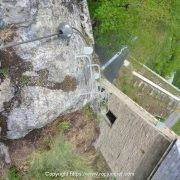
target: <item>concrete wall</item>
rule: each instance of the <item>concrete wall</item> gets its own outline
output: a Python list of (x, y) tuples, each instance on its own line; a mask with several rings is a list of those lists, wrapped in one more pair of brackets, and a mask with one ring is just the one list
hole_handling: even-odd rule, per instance
[(179, 98), (173, 95), (171, 96), (163, 92), (157, 88), (153, 86), (152, 86), (138, 77), (137, 76), (133, 76), (134, 86), (138, 91), (138, 92), (143, 94), (146, 93), (152, 98), (153, 102), (153, 103), (148, 104), (148, 105), (142, 102), (142, 104), (141, 105), (149, 112), (154, 116), (167, 117), (176, 110), (179, 102)]
[(114, 124), (111, 126), (105, 121), (101, 121), (101, 133), (98, 141), (96, 147), (100, 149), (104, 157), (111, 168), (112, 172), (125, 173), (134, 173), (134, 176), (120, 177), (116, 179), (134, 179), (141, 180), (147, 179), (151, 172), (154, 168), (174, 138), (174, 135), (167, 131), (163, 133), (164, 129), (158, 130), (155, 125), (157, 122), (153, 117), (129, 98), (118, 90), (115, 86), (104, 80), (103, 85), (111, 94), (109, 98), (109, 108), (111, 111), (117, 118)]
[(173, 147), (171, 149), (167, 156), (164, 159), (160, 165), (160, 166), (152, 178), (152, 180), (159, 180), (163, 179), (164, 180), (179, 180), (180, 178), (180, 140), (177, 140)]

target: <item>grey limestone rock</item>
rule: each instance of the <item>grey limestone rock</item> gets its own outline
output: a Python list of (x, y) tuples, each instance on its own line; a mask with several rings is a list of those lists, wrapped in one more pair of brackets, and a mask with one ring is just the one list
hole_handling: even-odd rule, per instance
[[(7, 137), (11, 139), (21, 138), (34, 129), (42, 127), (51, 122), (60, 115), (68, 111), (72, 111), (81, 107), (92, 99), (87, 93), (91, 90), (89, 86), (90, 84), (90, 79), (85, 78), (86, 74), (89, 74), (87, 68), (83, 63), (76, 59), (76, 55), (81, 54), (83, 48), (85, 45), (83, 39), (79, 35), (74, 33), (69, 43), (61, 40), (56, 37), (44, 40), (21, 45), (13, 48), (20, 59), (24, 62), (28, 62), (32, 65), (32, 69), (21, 74), (30, 79), (34, 78), (32, 82), (27, 82), (27, 78), (25, 80), (28, 85), (21, 87), (20, 92), (21, 102), (18, 106), (14, 106), (8, 114), (7, 117), (7, 125), (8, 129), (7, 133)], [(19, 42), (28, 40), (39, 37), (45, 36), (56, 32), (58, 27), (61, 22), (67, 22), (72, 26), (82, 31), (91, 32), (91, 25), (81, 20), (82, 10), (76, 3), (73, 3), (73, 11), (71, 11), (64, 5), (62, 0), (48, 0), (38, 1), (34, 0), (8, 1), (2, 0), (1, 5), (1, 15), (6, 24), (14, 23), (19, 25), (15, 30), (17, 35), (13, 38), (13, 42)], [(66, 90), (68, 88), (72, 86), (70, 82), (64, 82), (69, 77), (74, 78), (76, 85), (72, 89)], [(85, 9), (86, 22), (89, 18), (88, 9)], [(82, 27), (82, 22), (86, 24), (85, 31)], [(53, 83), (53, 88), (48, 88), (52, 85)], [(86, 0), (82, 3), (86, 4)], [(10, 99), (11, 95), (7, 97)], [(83, 7), (87, 8), (87, 5)]]

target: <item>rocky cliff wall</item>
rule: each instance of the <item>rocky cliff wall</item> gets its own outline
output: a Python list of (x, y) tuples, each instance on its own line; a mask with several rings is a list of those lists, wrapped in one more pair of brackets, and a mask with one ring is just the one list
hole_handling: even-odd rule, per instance
[[(74, 109), (78, 109), (92, 99), (89, 95), (81, 95), (90, 91), (89, 82), (90, 78), (85, 75), (89, 73), (86, 65), (74, 58), (77, 54), (81, 54), (83, 47), (86, 46), (83, 40), (79, 35), (74, 33), (69, 42), (62, 41), (56, 37), (44, 40), (21, 45), (13, 48), (9, 48), (5, 50), (1, 50), (0, 55), (1, 64), (0, 101), (1, 124), (4, 131), (3, 136), (11, 139), (15, 139), (23, 137), (31, 130), (42, 127), (51, 122), (61, 114)], [(20, 42), (48, 35), (56, 32), (60, 23), (65, 21), (80, 31), (93, 43), (90, 22), (86, 1), (82, 1), (78, 3), (76, 1), (52, 0), (44, 0), (40, 1), (36, 0), (17, 0), (9, 1), (3, 0), (0, 1), (1, 41), (1, 45), (13, 42)], [(2, 122), (6, 118), (6, 123)]]

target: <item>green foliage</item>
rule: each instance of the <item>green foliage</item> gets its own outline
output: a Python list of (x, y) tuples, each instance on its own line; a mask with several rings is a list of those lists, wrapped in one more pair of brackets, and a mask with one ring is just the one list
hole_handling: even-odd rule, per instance
[(135, 0), (115, 0), (111, 1), (107, 0), (101, 0), (97, 1), (93, 0), (89, 0), (89, 5), (91, 17), (95, 23), (94, 34), (97, 46), (107, 47), (105, 48), (109, 50), (104, 52), (108, 58), (110, 53), (111, 54), (118, 51), (123, 45), (127, 44), (130, 48), (132, 55), (137, 59), (142, 62), (147, 64), (151, 68), (163, 76), (169, 76), (176, 68), (180, 66), (180, 61), (178, 61), (180, 55), (178, 46), (179, 42), (179, 23), (180, 1), (176, 0), (164, 0), (160, 1), (154, 0), (145, 1)]
[(133, 76), (131, 72), (132, 67), (128, 67), (131, 69), (122, 69), (121, 73), (122, 73), (119, 78), (116, 79), (115, 84), (120, 90), (128, 96), (132, 98), (135, 102), (138, 102), (137, 91), (137, 89), (133, 87)]
[(125, 75), (122, 80), (123, 87), (122, 85), (121, 89), (123, 93), (124, 92), (126, 94), (132, 93), (131, 92), (133, 89), (131, 85), (132, 84), (131, 81), (132, 81), (130, 77), (127, 75)]
[(7, 173), (7, 179), (12, 180), (20, 180), (21, 178), (19, 177), (21, 177), (19, 172), (16, 168), (15, 166), (14, 166), (10, 168)]
[(178, 135), (180, 135), (180, 118), (179, 120), (172, 128), (173, 131)]
[(27, 85), (30, 81), (30, 78), (27, 76), (23, 75), (20, 80), (21, 85), (23, 86)]
[(46, 177), (45, 172), (53, 172), (57, 173), (64, 172), (72, 171), (81, 172), (92, 172), (89, 164), (87, 159), (84, 157), (80, 155), (76, 154), (72, 151), (71, 147), (68, 143), (64, 138), (62, 134), (60, 136), (52, 140), (50, 147), (52, 149), (48, 150), (50, 151), (36, 152), (32, 154), (29, 160), (30, 164), (30, 170), (28, 174), (29, 177), (36, 179), (42, 180), (46, 179), (50, 179), (51, 178), (47, 176)]
[(180, 90), (180, 69), (176, 71), (173, 81), (173, 84), (179, 88)]
[(8, 68), (4, 68), (0, 69), (0, 74), (1, 74), (5, 77), (7, 77), (9, 75)]
[(155, 117), (158, 121), (163, 122), (165, 121), (165, 119), (159, 116), (155, 116)]
[(83, 114), (88, 118), (90, 119), (94, 118), (95, 115), (91, 108), (89, 104), (85, 106), (84, 106), (82, 110)]
[(58, 127), (59, 130), (64, 133), (68, 131), (71, 127), (71, 124), (68, 122), (63, 122), (59, 124)]

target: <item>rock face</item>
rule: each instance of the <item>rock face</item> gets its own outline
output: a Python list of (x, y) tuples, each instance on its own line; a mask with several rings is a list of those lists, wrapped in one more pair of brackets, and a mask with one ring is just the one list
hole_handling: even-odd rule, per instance
[[(14, 53), (19, 59), (13, 66), (11, 60), (8, 66), (10, 74), (11, 84), (15, 90), (15, 98), (13, 98), (10, 92), (7, 96), (8, 89), (4, 95), (1, 91), (0, 102), (9, 101), (10, 105), (10, 112), (3, 111), (2, 102), (0, 105), (1, 115), (6, 116), (7, 126), (7, 137), (11, 139), (15, 139), (23, 137), (30, 131), (36, 128), (39, 128), (51, 122), (61, 114), (73, 109), (77, 109), (81, 107), (92, 99), (92, 96), (87, 94), (91, 91), (92, 82), (96, 88), (96, 84), (90, 80), (89, 71), (87, 64), (75, 58), (76, 55), (81, 54), (82, 50), (85, 45), (83, 39), (79, 35), (74, 33), (69, 42), (62, 41), (56, 37), (49, 39), (34, 42), (22, 45), (7, 50)], [(88, 24), (89, 18), (86, 2), (82, 1), (80, 5), (74, 2), (76, 1), (51, 0), (44, 0), (40, 1), (34, 0), (8, 1), (2, 0), (0, 3), (0, 15), (7, 26), (13, 23), (15, 27), (13, 30), (16, 34), (12, 41), (15, 42), (25, 41), (31, 39), (48, 35), (56, 32), (60, 22), (67, 21), (69, 24), (87, 35), (90, 34), (91, 28)], [(28, 68), (22, 65), (24, 63), (29, 64)], [(0, 89), (3, 85), (4, 82), (0, 84)]]
[(4, 110), (3, 103), (9, 101), (13, 96), (13, 88), (12, 88), (10, 83), (10, 79), (6, 78), (8, 79), (6, 79), (1, 83), (0, 88), (0, 101), (1, 99), (0, 104), (0, 112), (2, 112)]
[(4, 162), (8, 164), (12, 162), (11, 161), (8, 150), (8, 147), (4, 145), (4, 144), (0, 142), (0, 159), (1, 161), (4, 160)]

